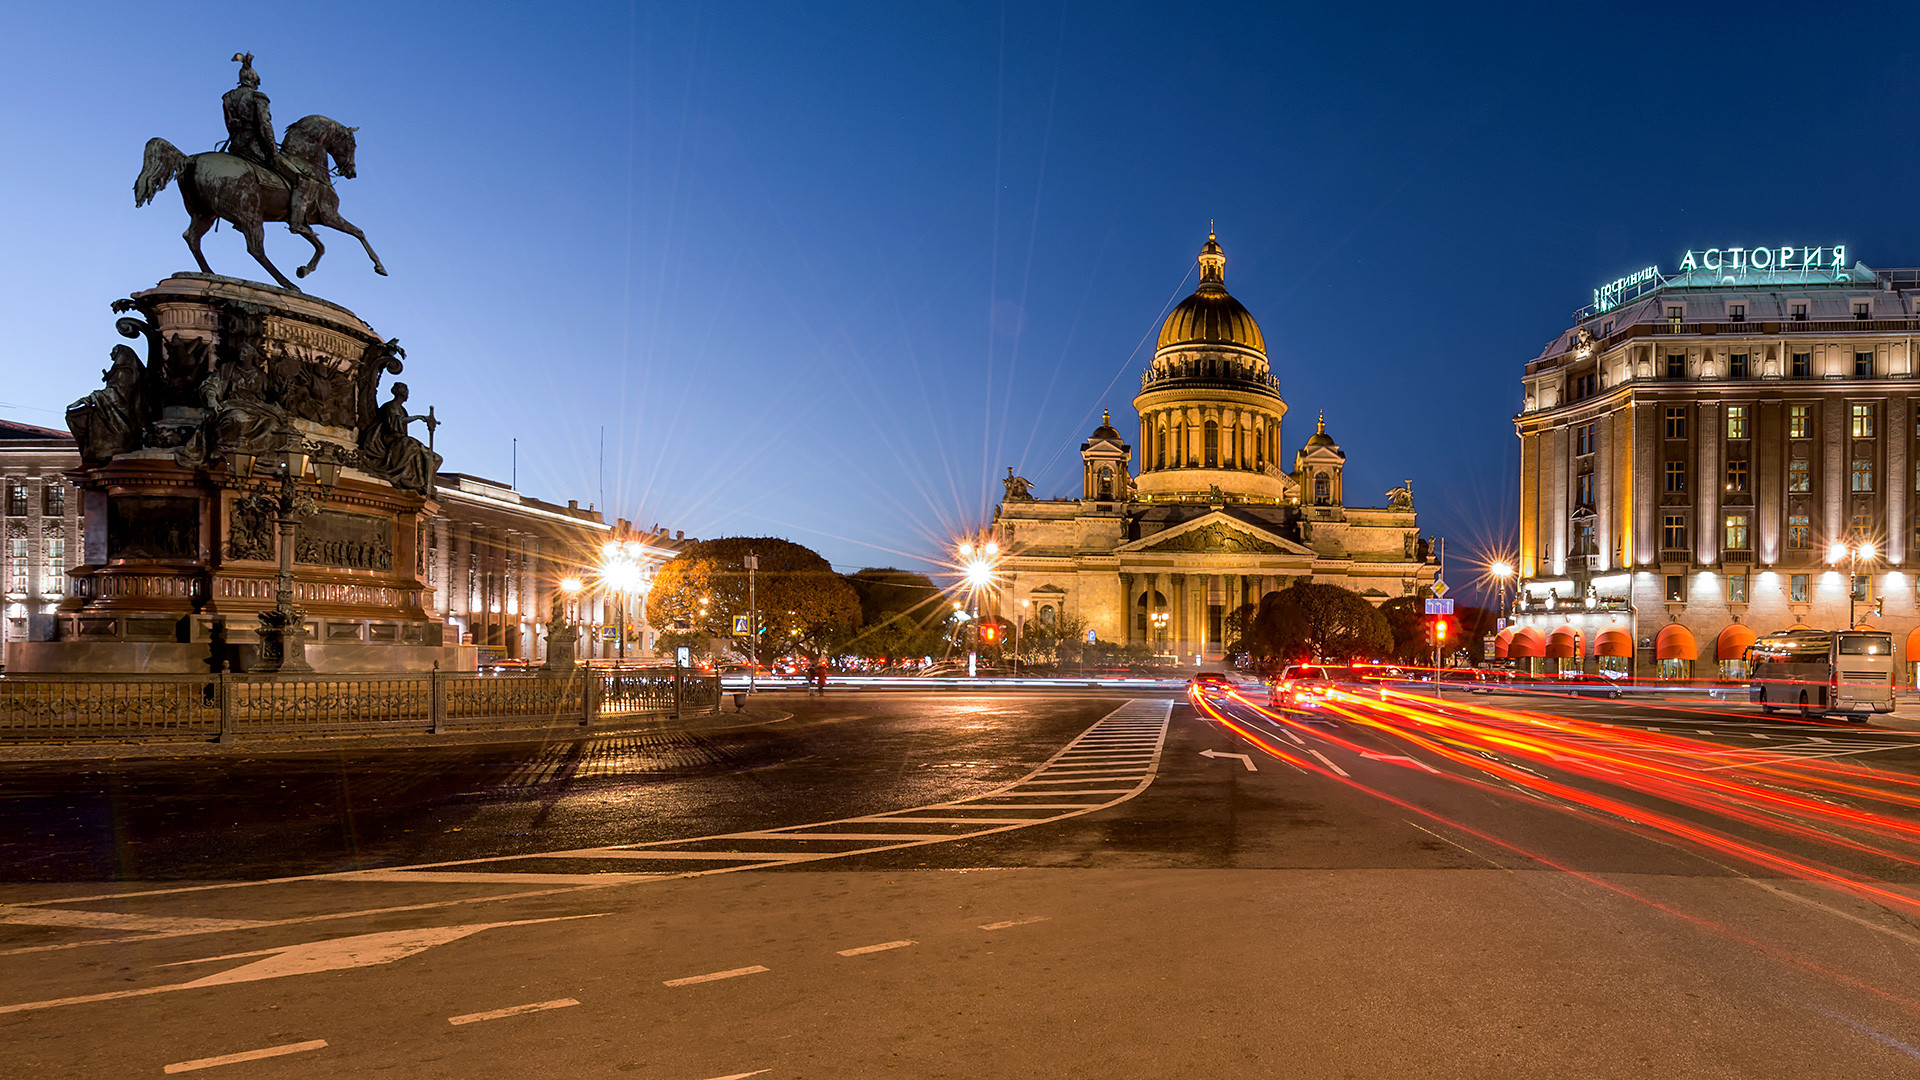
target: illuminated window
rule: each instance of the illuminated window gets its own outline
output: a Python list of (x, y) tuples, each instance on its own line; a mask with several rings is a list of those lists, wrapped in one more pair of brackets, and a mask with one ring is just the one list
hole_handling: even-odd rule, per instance
[[(1788, 462), (1788, 491), (1792, 493), (1807, 493), (1811, 492), (1810, 462), (1803, 460), (1793, 460)], [(1917, 475), (1920, 475), (1920, 463), (1916, 463)]]
[(1850, 599), (1857, 602), (1864, 601), (1868, 598), (1868, 578), (1864, 575), (1856, 575), (1851, 578), (1850, 591)]
[[(1810, 436), (1811, 426), (1811, 405), (1790, 405), (1789, 410), (1789, 438), (1806, 438)], [(1920, 412), (1916, 414), (1916, 429), (1920, 432)]]
[(1667, 317), (1670, 323), (1676, 324), (1683, 320), (1684, 314), (1684, 307), (1680, 305), (1668, 305), (1666, 309)]
[(1685, 379), (1685, 354), (1668, 354), (1666, 358), (1666, 378), (1672, 380)]
[(1793, 378), (1800, 379), (1810, 378), (1812, 373), (1811, 352), (1797, 352), (1792, 354), (1791, 361), (1791, 373)]
[(1788, 516), (1787, 547), (1793, 550), (1808, 550), (1811, 546), (1810, 516), (1805, 514), (1796, 514)]
[(1576, 489), (1575, 500), (1577, 506), (1590, 507), (1594, 505), (1594, 478), (1592, 473), (1581, 473), (1576, 476)]
[(57, 480), (43, 481), (43, 516), (57, 518), (65, 516), (66, 492), (66, 484)]
[(1864, 379), (1871, 378), (1873, 374), (1873, 354), (1869, 352), (1855, 352), (1854, 357), (1854, 377)]
[(1873, 462), (1869, 459), (1855, 459), (1852, 463), (1850, 474), (1850, 491), (1855, 492), (1871, 492), (1873, 488)]
[(1316, 474), (1314, 482), (1314, 501), (1316, 505), (1327, 505), (1331, 503), (1330, 484), (1328, 477), (1324, 474)]
[(1665, 465), (1665, 490), (1670, 493), (1680, 493), (1686, 491), (1686, 470), (1685, 463), (1680, 461), (1667, 461)]
[(27, 541), (23, 538), (16, 538), (9, 542), (9, 576), (10, 580), (9, 591), (18, 594), (23, 594), (27, 591), (28, 579), (29, 555)]
[(1164, 469), (1166, 465), (1167, 451), (1167, 431), (1164, 425), (1157, 430), (1155, 457), (1155, 468)]
[(1665, 431), (1667, 439), (1682, 439), (1686, 437), (1686, 409), (1682, 407), (1668, 407), (1665, 412)]
[(1667, 575), (1665, 579), (1665, 597), (1667, 602), (1685, 602), (1685, 575)]
[(1736, 459), (1727, 461), (1726, 472), (1726, 491), (1733, 493), (1742, 493), (1749, 491), (1749, 475), (1748, 462), (1744, 459)]
[(1730, 355), (1729, 377), (1735, 379), (1749, 379), (1749, 353), (1734, 353)]
[(1856, 438), (1868, 438), (1874, 436), (1874, 418), (1873, 407), (1869, 404), (1852, 404), (1851, 409), (1851, 435)]
[(1728, 599), (1730, 603), (1748, 603), (1748, 577), (1742, 574), (1729, 576), (1727, 580), (1727, 587)]
[(1730, 514), (1725, 517), (1724, 540), (1725, 549), (1731, 551), (1744, 551), (1749, 549), (1749, 520), (1747, 514)]
[(1808, 575), (1803, 574), (1790, 575), (1789, 584), (1789, 598), (1791, 602), (1804, 603), (1808, 601)]
[(49, 537), (44, 542), (41, 594), (51, 596), (65, 594), (66, 569), (65, 538)]
[(26, 516), (28, 495), (25, 483), (21, 481), (8, 482), (6, 512), (8, 516)]
[(1727, 439), (1744, 439), (1748, 437), (1748, 429), (1749, 419), (1747, 406), (1728, 406), (1727, 415)]
[(1670, 550), (1683, 550), (1686, 546), (1686, 527), (1684, 515), (1666, 515), (1664, 519), (1663, 532), (1663, 548)]
[(1595, 525), (1591, 522), (1582, 522), (1576, 524), (1573, 554), (1577, 556), (1589, 556), (1597, 552)]
[(1216, 422), (1210, 420), (1205, 422), (1203, 431), (1204, 465), (1209, 468), (1217, 467), (1219, 459), (1219, 429)]
[(1575, 429), (1575, 452), (1579, 455), (1592, 454), (1595, 450), (1596, 424), (1586, 424)]

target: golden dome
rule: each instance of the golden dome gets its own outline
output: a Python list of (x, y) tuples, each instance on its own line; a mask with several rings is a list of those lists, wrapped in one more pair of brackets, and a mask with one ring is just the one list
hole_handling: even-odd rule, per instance
[(1224, 255), (1212, 230), (1199, 256), (1201, 284), (1196, 292), (1177, 305), (1164, 322), (1156, 348), (1185, 345), (1229, 345), (1265, 352), (1264, 338), (1252, 315), (1224, 289)]

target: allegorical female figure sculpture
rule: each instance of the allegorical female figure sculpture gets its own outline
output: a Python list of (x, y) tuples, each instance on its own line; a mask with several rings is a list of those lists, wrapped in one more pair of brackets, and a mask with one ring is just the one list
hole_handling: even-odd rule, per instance
[(140, 390), (144, 369), (135, 352), (126, 345), (115, 345), (111, 352), (112, 364), (103, 374), (104, 386), (71, 405), (66, 412), (67, 423), (76, 440), (83, 462), (97, 464), (140, 447), (144, 419)]
[(361, 433), (363, 461), (369, 470), (383, 475), (397, 487), (424, 493), (443, 459), (408, 434), (408, 424), (414, 420), (432, 421), (429, 416), (408, 414), (406, 407), (409, 391), (405, 383), (395, 382), (392, 387), (393, 397), (378, 410), (374, 422)]

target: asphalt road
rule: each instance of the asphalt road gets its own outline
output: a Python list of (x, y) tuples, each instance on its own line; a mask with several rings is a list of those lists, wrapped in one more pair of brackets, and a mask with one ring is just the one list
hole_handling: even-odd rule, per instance
[(0, 1076), (101, 1077), (208, 1071), (220, 1076), (635, 1077), (1430, 1076), (1920, 1076), (1920, 904), (1913, 889), (1920, 818), (1920, 737), (1905, 732), (1771, 720), (1737, 707), (1480, 697), (1436, 711), (1419, 701), (1356, 702), (1305, 714), (1122, 698), (939, 695), (788, 699), (793, 719), (747, 730), (484, 747), (0, 765)]

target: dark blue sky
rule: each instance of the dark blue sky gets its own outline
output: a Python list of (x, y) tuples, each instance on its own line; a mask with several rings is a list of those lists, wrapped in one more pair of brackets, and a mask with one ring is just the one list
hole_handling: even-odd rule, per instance
[[(701, 536), (776, 533), (820, 549), (838, 566), (921, 565), (959, 528), (984, 521), (1011, 464), (1045, 497), (1074, 491), (1077, 446), (1109, 407), (1123, 433), (1162, 310), (1193, 288), (1193, 256), (1216, 219), (1231, 289), (1261, 321), (1288, 405), (1287, 460), (1322, 410), (1348, 454), (1356, 502), (1413, 477), (1423, 530), (1448, 535), (1456, 557), (1512, 531), (1519, 369), (1600, 283), (1694, 247), (1842, 243), (1869, 266), (1920, 266), (1912, 188), (1920, 11), (1907, 5), (1558, 5), (1534, 15), (1509, 5), (756, 4), (192, 5), (31, 5), (5, 22), (0, 316), (7, 327), (0, 416), (58, 427), (63, 406), (93, 387), (115, 341), (107, 302), (190, 265), (176, 192), (136, 212), (129, 191), (150, 135), (195, 153), (222, 137), (218, 100), (250, 49), (281, 126), (312, 112), (360, 126), (359, 178), (341, 183), (342, 212), (365, 229), (393, 276), (379, 279), (350, 239), (321, 229), (330, 253), (308, 286), (403, 341), (415, 405), (436, 405), (448, 468), (507, 479), (517, 436), (521, 489)], [(261, 276), (225, 228), (206, 242), (216, 272)], [(306, 246), (279, 230), (268, 249), (289, 272)]]

